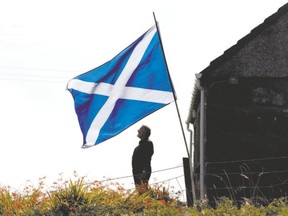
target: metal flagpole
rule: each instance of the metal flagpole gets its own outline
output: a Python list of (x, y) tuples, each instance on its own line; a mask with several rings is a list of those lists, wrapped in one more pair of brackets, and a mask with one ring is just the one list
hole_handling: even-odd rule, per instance
[(172, 81), (169, 71), (165, 55), (162, 43), (160, 32), (158, 26), (158, 25), (154, 11), (153, 13), (154, 19), (157, 31), (159, 35), (159, 39), (162, 51), (164, 58), (165, 63), (168, 74), (169, 80), (172, 87), (173, 93), (173, 95), (177, 112), (181, 128), (183, 137), (184, 138), (184, 142), (185, 144), (188, 157), (190, 158), (190, 156), (186, 139), (184, 131), (180, 114), (177, 102), (177, 98), (176, 96), (174, 87)]
[(159, 38), (160, 44), (164, 58), (165, 63), (167, 70), (170, 83), (172, 87), (173, 93), (173, 95), (177, 112), (179, 121), (181, 128), (184, 141), (187, 153), (189, 160), (190, 175), (191, 181), (191, 191), (193, 199), (192, 202), (193, 204), (195, 201), (195, 196), (193, 190), (195, 190), (195, 186), (194, 181), (193, 174), (192, 157), (192, 152), (190, 155), (189, 151), (185, 135), (179, 110), (177, 102), (177, 98), (175, 92), (175, 91), (171, 77), (169, 72), (168, 65), (166, 59), (164, 50), (162, 42), (161, 35), (159, 30), (158, 25), (154, 11), (153, 13), (154, 19), (157, 31), (159, 35)]

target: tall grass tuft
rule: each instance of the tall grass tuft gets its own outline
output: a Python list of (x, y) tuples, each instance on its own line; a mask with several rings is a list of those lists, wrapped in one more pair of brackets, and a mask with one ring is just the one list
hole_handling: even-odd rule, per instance
[(69, 180), (64, 186), (60, 185), (56, 187), (57, 190), (48, 193), (50, 198), (51, 207), (51, 211), (55, 212), (56, 213), (61, 213), (64, 215), (68, 215), (72, 212), (76, 212), (77, 209), (88, 204), (88, 186), (84, 186), (84, 178), (82, 177), (75, 181)]

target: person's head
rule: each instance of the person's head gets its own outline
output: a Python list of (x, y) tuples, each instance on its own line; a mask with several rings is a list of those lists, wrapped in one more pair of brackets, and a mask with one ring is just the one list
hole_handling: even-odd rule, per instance
[(143, 126), (142, 125), (138, 131), (138, 135), (137, 135), (141, 140), (144, 139), (148, 139), (151, 133), (151, 130), (148, 126), (144, 125)]

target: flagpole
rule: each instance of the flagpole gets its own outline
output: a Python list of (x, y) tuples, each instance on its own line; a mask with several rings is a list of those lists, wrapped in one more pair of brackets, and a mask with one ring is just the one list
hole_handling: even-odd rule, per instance
[(181, 128), (184, 141), (186, 148), (187, 154), (189, 158), (191, 157), (189, 152), (187, 143), (181, 118), (177, 102), (177, 99), (175, 91), (171, 77), (169, 72), (168, 65), (166, 59), (164, 50), (163, 46), (160, 32), (158, 27), (158, 23), (156, 19), (155, 13), (153, 11), (153, 15), (157, 31), (159, 35), (159, 38), (160, 44), (164, 58), (165, 63), (166, 67), (168, 73), (169, 81), (172, 87), (173, 95), (177, 112), (179, 121), (180, 123)]

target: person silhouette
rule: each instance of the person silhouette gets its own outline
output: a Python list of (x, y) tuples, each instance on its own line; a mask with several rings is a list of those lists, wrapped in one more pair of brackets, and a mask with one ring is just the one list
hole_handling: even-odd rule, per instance
[(147, 126), (144, 125), (139, 128), (137, 136), (140, 138), (139, 144), (134, 150), (132, 157), (132, 171), (136, 190), (141, 194), (148, 190), (148, 184), (151, 174), (152, 169), (151, 168), (151, 162), (152, 156), (154, 152), (153, 142), (149, 140), (149, 138), (151, 134), (151, 129)]

